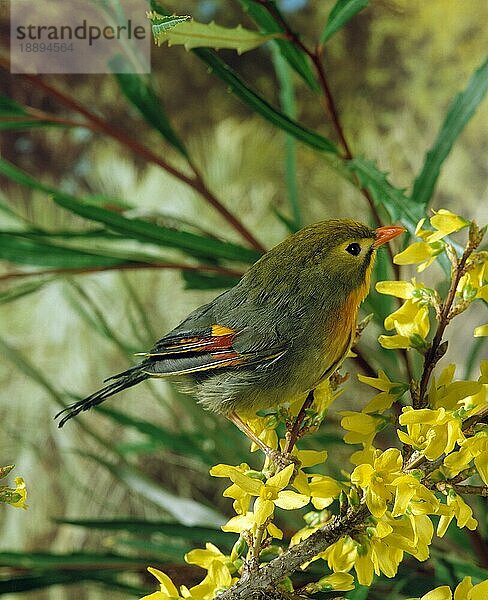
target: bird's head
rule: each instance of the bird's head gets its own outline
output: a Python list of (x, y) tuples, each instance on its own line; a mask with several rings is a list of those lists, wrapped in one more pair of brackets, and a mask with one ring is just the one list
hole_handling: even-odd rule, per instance
[(306, 227), (289, 237), (264, 256), (257, 264), (260, 274), (265, 274), (268, 281), (268, 289), (273, 288), (278, 291), (285, 292), (284, 286), (300, 286), (302, 294), (320, 289), (338, 298), (345, 298), (352, 292), (357, 292), (359, 302), (364, 298), (369, 288), (371, 272), (378, 248), (385, 243), (403, 233), (405, 229), (399, 226), (387, 226), (374, 229), (354, 220), (327, 220)]

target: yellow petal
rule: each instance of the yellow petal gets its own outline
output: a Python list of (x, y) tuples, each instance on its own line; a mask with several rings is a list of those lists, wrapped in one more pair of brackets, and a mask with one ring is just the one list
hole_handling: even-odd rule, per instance
[(454, 600), (466, 600), (470, 597), (469, 593), (473, 587), (470, 576), (466, 576), (457, 586), (454, 593)]
[(267, 527), (267, 532), (268, 530), (269, 535), (277, 539), (283, 539), (283, 531), (278, 528), (275, 524), (271, 523), (269, 523)]
[(286, 487), (290, 480), (294, 470), (294, 465), (290, 464), (284, 469), (280, 471), (268, 479), (265, 486), (271, 486), (276, 488), (280, 490)]
[(177, 589), (170, 578), (166, 574), (161, 571), (157, 569), (152, 567), (148, 567), (147, 569), (159, 582), (161, 587), (161, 591), (168, 595), (169, 597), (173, 597), (178, 598), (179, 594)]
[(443, 237), (459, 230), (467, 226), (469, 222), (455, 214), (445, 209), (441, 209), (430, 218), (430, 224), (438, 230), (437, 232), (430, 234), (427, 240), (430, 243), (437, 241)]
[(309, 501), (309, 497), (305, 495), (296, 493), (292, 491), (287, 490), (285, 491), (281, 491), (278, 493), (278, 497), (273, 503), (280, 508), (287, 510), (292, 510), (296, 509), (301, 508), (306, 505)]
[(354, 589), (354, 578), (348, 573), (341, 572), (337, 572), (327, 576), (320, 579), (318, 583), (321, 591), (328, 591), (332, 590), (339, 591), (348, 591)]
[(273, 514), (274, 510), (274, 503), (270, 500), (263, 499), (259, 497), (255, 500), (254, 507), (254, 515), (255, 521), (257, 525), (261, 525), (265, 523), (269, 517)]
[(400, 265), (416, 264), (428, 259), (433, 256), (433, 250), (427, 243), (422, 241), (423, 242), (415, 242), (394, 257), (394, 263)]
[(248, 512), (244, 515), (238, 515), (230, 519), (225, 525), (221, 526), (221, 529), (226, 532), (242, 533), (242, 531), (251, 530), (254, 525), (254, 515), (252, 512)]
[(26, 503), (27, 495), (27, 491), (25, 482), (22, 477), (16, 477), (15, 480), (16, 486), (15, 493), (20, 495), (20, 499), (15, 502), (9, 504), (14, 507), (19, 508), (27, 509), (29, 507)]
[(234, 484), (238, 485), (241, 489), (250, 494), (258, 496), (263, 484), (261, 481), (252, 478), (245, 475), (237, 468), (229, 465), (220, 464), (210, 468), (210, 475), (218, 477), (228, 477)]
[(380, 281), (376, 283), (375, 289), (380, 293), (394, 296), (399, 298), (406, 299), (412, 298), (412, 292), (415, 288), (411, 282), (401, 281)]
[(488, 597), (488, 580), (486, 580), (474, 586), (471, 591), (471, 595), (469, 596), (469, 600), (486, 600)]
[(368, 385), (378, 390), (385, 392), (389, 391), (393, 384), (388, 378), (384, 371), (380, 370), (378, 373), (379, 377), (369, 377), (359, 374), (357, 376), (359, 381)]
[(300, 461), (302, 467), (311, 467), (323, 463), (327, 460), (328, 454), (327, 450), (322, 451), (310, 450), (298, 450), (297, 457)]
[(433, 590), (422, 596), (421, 600), (452, 600), (452, 592), (448, 586), (442, 586)]
[(387, 349), (394, 349), (401, 348), (406, 349), (411, 347), (410, 339), (407, 337), (399, 335), (385, 336), (387, 335), (381, 335), (378, 339), (381, 346)]

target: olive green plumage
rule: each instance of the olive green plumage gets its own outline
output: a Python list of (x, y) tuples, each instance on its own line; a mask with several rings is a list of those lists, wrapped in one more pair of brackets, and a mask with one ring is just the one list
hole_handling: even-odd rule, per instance
[[(258, 409), (288, 402), (309, 391), (335, 370), (344, 359), (353, 341), (358, 307), (368, 291), (371, 271), (378, 246), (401, 232), (401, 228), (382, 228), (375, 230), (353, 220), (328, 220), (309, 226), (284, 240), (255, 263), (234, 287), (193, 312), (178, 326), (156, 343), (140, 364), (112, 378), (114, 382), (68, 408), (60, 426), (80, 412), (98, 404), (108, 397), (149, 377), (171, 377), (182, 382), (204, 407), (223, 414), (254, 412)], [(381, 229), (389, 229), (388, 235), (380, 234)]]

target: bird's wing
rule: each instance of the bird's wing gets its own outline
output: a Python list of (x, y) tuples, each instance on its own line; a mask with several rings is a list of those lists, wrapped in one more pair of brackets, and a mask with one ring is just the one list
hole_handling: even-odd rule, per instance
[(239, 331), (222, 325), (215, 324), (208, 327), (194, 329), (174, 331), (158, 341), (150, 351), (142, 354), (145, 360), (139, 367), (148, 375), (161, 377), (173, 375), (183, 375), (202, 372), (221, 368), (234, 367), (242, 365), (265, 365), (279, 359), (285, 352), (284, 348), (274, 348), (247, 350), (237, 349), (235, 344), (239, 335)]

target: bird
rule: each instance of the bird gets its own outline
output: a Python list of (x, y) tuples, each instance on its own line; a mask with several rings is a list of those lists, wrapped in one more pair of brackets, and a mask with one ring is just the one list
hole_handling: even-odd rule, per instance
[(113, 396), (150, 378), (170, 378), (182, 383), (184, 391), (192, 393), (203, 407), (227, 417), (268, 455), (273, 453), (254, 433), (243, 419), (259, 410), (289, 403), (310, 393), (340, 367), (354, 342), (359, 306), (369, 292), (371, 275), (378, 248), (404, 232), (405, 228), (395, 225), (381, 226), (375, 229), (354, 220), (332, 219), (310, 225), (291, 235), (266, 253), (253, 264), (235, 286), (223, 292), (210, 302), (198, 308), (142, 355), (142, 362), (105, 380), (106, 386), (61, 411), (55, 418), (62, 416), (58, 426), (63, 427), (68, 420)]

